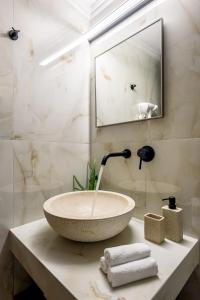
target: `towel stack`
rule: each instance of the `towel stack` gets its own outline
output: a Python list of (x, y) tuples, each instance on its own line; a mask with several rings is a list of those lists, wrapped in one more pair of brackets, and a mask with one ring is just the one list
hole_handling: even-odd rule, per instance
[(149, 277), (157, 275), (158, 271), (158, 268), (156, 260), (150, 256), (151, 252), (150, 248), (146, 244), (142, 243), (135, 243), (133, 244), (125, 245), (109, 248), (104, 249), (104, 256), (100, 258), (100, 266), (103, 272), (107, 274), (108, 280), (111, 284), (112, 287), (115, 287)]

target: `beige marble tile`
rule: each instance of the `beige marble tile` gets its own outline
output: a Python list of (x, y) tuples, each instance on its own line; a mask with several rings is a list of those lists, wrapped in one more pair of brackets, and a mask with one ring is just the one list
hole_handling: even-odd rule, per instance
[(85, 183), (86, 173), (86, 166), (89, 159), (88, 154), (89, 153), (88, 144), (53, 143), (39, 142), (15, 141), (14, 143), (14, 193), (15, 215), (15, 225), (26, 223), (43, 217), (43, 208), (42, 208), (44, 201), (53, 195), (63, 193), (68, 191), (72, 191), (72, 178), (73, 174), (77, 175), (81, 182)]
[[(146, 300), (175, 299), (179, 292), (198, 263), (198, 241), (191, 237), (185, 235), (183, 243), (177, 243), (167, 240), (161, 245), (157, 245), (144, 239), (144, 226), (143, 222), (133, 218), (130, 222), (129, 226), (120, 234), (111, 239), (95, 243), (80, 243), (71, 241), (60, 237), (50, 228), (45, 219), (42, 219), (19, 227), (11, 229), (11, 248), (14, 254), (28, 271), (31, 276), (43, 291), (47, 299), (56, 299), (63, 300), (68, 299), (91, 300), (107, 299), (112, 300), (119, 300), (121, 299), (132, 300), (134, 295), (135, 299)], [(130, 244), (136, 242), (144, 242), (151, 248), (151, 254), (156, 260), (158, 264), (158, 276), (125, 285), (115, 289), (111, 288), (105, 276), (99, 268), (99, 259), (102, 255), (105, 248), (111, 247), (124, 244)], [(171, 255), (166, 255), (166, 253), (171, 253)]]
[(199, 179), (200, 175), (199, 154), (200, 146), (199, 141), (200, 133), (199, 120), (200, 104), (199, 100), (200, 90), (199, 80), (200, 76), (199, 70), (200, 56), (199, 48), (200, 34), (200, 23), (199, 19), (200, 7), (200, 2), (195, 0), (190, 1), (184, 0), (170, 0), (161, 2), (150, 9), (130, 18), (125, 26), (121, 25), (121, 30), (109, 33), (100, 41), (93, 45), (93, 54), (99, 54), (133, 33), (133, 23), (135, 31), (149, 24), (154, 20), (162, 17), (164, 21), (164, 98), (165, 114), (164, 118), (145, 122), (133, 123), (96, 129), (94, 111), (94, 81), (92, 88), (92, 107), (91, 140), (92, 144), (91, 149), (93, 157), (99, 157), (98, 144), (115, 144), (114, 149), (126, 141), (126, 148), (129, 144), (134, 148), (139, 142), (140, 146), (150, 144), (155, 148), (156, 156), (154, 160), (146, 165), (137, 176), (136, 165), (131, 169), (131, 177), (123, 166), (119, 165), (114, 169), (114, 160), (109, 176), (104, 175), (103, 184), (107, 188), (123, 192), (125, 190), (119, 184), (122, 175), (129, 184), (129, 194), (136, 198), (139, 194), (138, 201), (139, 205), (135, 210), (135, 215), (141, 219), (146, 212), (161, 213), (162, 198), (171, 195), (176, 195), (179, 206), (184, 208), (184, 229), (189, 233), (200, 235), (199, 211), (200, 201)]
[(136, 200), (136, 209), (133, 211), (135, 216), (141, 218), (147, 212), (161, 214), (161, 208), (164, 204), (161, 200), (171, 195), (177, 196), (177, 205), (184, 209), (184, 228), (186, 232), (200, 235), (199, 229), (200, 193), (199, 181), (200, 173), (200, 163), (199, 159), (200, 145), (200, 139), (181, 139), (179, 140), (165, 140), (148, 142), (146, 143), (154, 148), (156, 154), (154, 160), (148, 163), (144, 163), (141, 170), (138, 169), (139, 159), (136, 154), (137, 150), (145, 144), (125, 142), (102, 144), (92, 144), (92, 155), (99, 163), (105, 153), (110, 152), (123, 150), (125, 148), (130, 148), (133, 153), (132, 158), (126, 161), (121, 158), (111, 158), (108, 162), (104, 170), (102, 181), (102, 188), (120, 192), (130, 195)]
[[(0, 121), (0, 136), (4, 138), (21, 139), (32, 138), (37, 138), (49, 140), (64, 140), (74, 142), (87, 143), (89, 138), (89, 46), (86, 44), (75, 51), (62, 57), (52, 65), (46, 68), (39, 66), (41, 60), (58, 51), (80, 35), (88, 26), (88, 20), (82, 15), (68, 2), (63, 0), (59, 1), (59, 5), (48, 0), (42, 1), (14, 1), (14, 16), (13, 13), (13, 1), (10, 0), (6, 1), (1, 0), (0, 38), (1, 42), (0, 63), (0, 104), (1, 108)], [(21, 29), (19, 39), (15, 43), (8, 38), (7, 32), (14, 23), (16, 29)]]
[[(189, 4), (188, 1), (166, 1), (158, 8), (157, 13), (160, 9), (160, 15), (164, 20), (164, 94), (165, 118), (158, 120), (148, 122), (148, 132), (150, 140), (151, 139), (186, 138), (195, 137), (195, 138), (200, 136), (199, 118), (200, 104), (199, 100), (200, 88), (198, 83), (200, 78), (199, 66), (200, 62), (200, 53), (199, 49), (200, 37), (200, 22), (196, 15), (197, 11), (200, 12), (200, 5), (196, 0), (192, 0)], [(177, 11), (175, 14), (170, 13), (173, 4), (173, 10)]]
[[(88, 25), (88, 20), (84, 17), (68, 2), (64, 0), (59, 1), (59, 4), (48, 0), (42, 1), (14, 1), (14, 16), (13, 13), (13, 1), (10, 0), (6, 1), (1, 0), (0, 37), (1, 44), (0, 59), (0, 104), (1, 108), (0, 119), (0, 137), (16, 139), (34, 139), (38, 138), (48, 140), (64, 140), (72, 142), (88, 143), (89, 138), (89, 47), (87, 43), (76, 50), (60, 58), (53, 64), (45, 68), (40, 66), (39, 62), (43, 59), (56, 52), (78, 37), (80, 37), (80, 33), (86, 29)], [(20, 29), (19, 39), (15, 42), (11, 41), (8, 37), (7, 33), (13, 24), (15, 28)]]
[[(89, 143), (89, 49), (87, 43), (71, 53), (64, 56), (52, 66), (42, 67), (33, 61), (31, 62), (30, 52), (24, 50), (24, 58), (19, 60), (18, 65), (15, 71), (17, 80), (15, 86), (15, 101), (14, 120), (13, 139), (38, 139), (54, 141), (61, 141), (84, 143)], [(22, 44), (17, 51), (21, 53)]]
[(12, 21), (12, 0), (5, 1), (1, 0), (0, 3), (1, 8), (0, 29), (0, 42), (1, 46), (0, 57), (0, 105), (1, 109), (0, 116), (0, 138), (10, 138), (12, 130), (13, 112), (13, 59), (12, 61), (13, 53), (13, 45), (8, 37), (7, 32), (11, 29)]
[[(84, 180), (88, 158), (89, 126), (89, 48), (88, 44), (83, 45), (78, 49), (62, 57), (50, 66), (44, 67), (39, 66), (39, 62), (43, 59), (54, 53), (79, 36), (81, 32), (87, 29), (88, 19), (82, 15), (67, 1), (63, 0), (56, 2), (48, 0), (43, 1), (9, 0), (5, 1), (0, 0), (0, 42), (1, 46), (0, 57), (0, 137), (4, 139), (37, 139), (49, 141), (62, 141), (59, 145), (54, 142), (48, 145), (41, 145), (43, 142), (35, 143), (21, 141), (14, 143), (0, 142), (0, 151), (1, 172), (0, 185), (0, 250), (4, 251), (0, 256), (0, 277), (5, 279), (0, 281), (4, 287), (0, 286), (0, 299), (5, 300), (9, 299), (9, 294), (13, 276), (10, 271), (13, 267), (5, 245), (8, 228), (13, 227), (13, 218), (16, 225), (43, 217), (42, 205), (45, 200), (52, 195), (72, 189), (72, 176), (75, 172), (80, 179)], [(8, 38), (7, 32), (12, 26), (20, 30), (19, 38), (15, 43)], [(12, 145), (14, 149), (14, 204), (13, 201), (13, 158)], [(73, 144), (63, 144), (64, 140)], [(15, 279), (15, 285), (18, 289), (18, 283)], [(22, 273), (17, 270), (20, 278)], [(5, 274), (6, 267), (9, 271)]]
[[(0, 119), (0, 134), (1, 138), (5, 139), (6, 138), (10, 138), (12, 133), (13, 117), (13, 79), (12, 74), (8, 72), (7, 74), (0, 74), (0, 104), (1, 108)], [(5, 56), (3, 55), (2, 60), (0, 56), (0, 61), (2, 61), (3, 60)]]
[[(163, 18), (164, 22), (164, 99), (165, 117), (161, 119), (152, 120), (145, 122), (127, 124), (98, 129), (95, 128), (94, 115), (93, 111), (91, 140), (97, 142), (104, 140), (106, 142), (110, 140), (114, 142), (120, 138), (120, 140), (126, 140), (141, 141), (146, 139), (151, 140), (182, 138), (200, 138), (199, 116), (200, 108), (199, 96), (200, 92), (199, 80), (200, 76), (199, 70), (200, 56), (199, 46), (200, 36), (200, 22), (196, 12), (200, 12), (200, 3), (195, 0), (190, 1), (182, 0), (169, 0), (167, 1), (162, 1), (158, 4), (152, 4), (152, 8), (133, 16), (126, 21), (126, 27), (123, 23), (118, 31), (116, 29), (109, 33), (100, 41), (93, 45), (93, 55), (97, 55), (118, 43), (118, 42), (159, 18)], [(94, 84), (93, 82), (92, 93), (92, 102), (94, 102)], [(172, 9), (177, 13), (171, 13)]]
[(0, 299), (11, 299), (12, 285), (13, 283), (12, 278), (13, 262), (10, 252), (9, 254), (8, 236), (8, 232), (11, 227), (13, 227), (13, 218), (14, 214), (13, 205), (13, 155), (12, 146), (11, 142), (1, 141), (0, 144), (0, 163), (1, 167), (0, 186), (0, 279), (1, 277), (0, 284)]
[(4, 141), (0, 141), (0, 163), (1, 167), (0, 186), (0, 252), (4, 245), (5, 240), (6, 241), (9, 228), (12, 227), (13, 223), (13, 212), (14, 214), (13, 207), (13, 155), (12, 146), (11, 142)]
[(199, 234), (199, 224), (197, 215), (199, 215), (200, 197), (200, 162), (199, 158), (200, 146), (200, 139), (186, 139), (184, 140), (169, 140), (153, 142), (152, 143), (156, 153), (155, 159), (148, 166), (146, 170), (147, 188), (146, 193), (147, 191), (147, 210), (154, 212), (161, 213), (160, 209), (163, 204), (161, 199), (173, 194), (177, 199), (177, 205), (184, 209), (184, 227), (185, 231), (190, 233)]
[[(34, 37), (33, 41), (38, 51), (44, 54), (49, 51), (49, 55), (53, 49), (54, 51), (56, 46), (57, 48), (59, 42), (64, 41), (67, 43), (71, 42), (73, 38), (80, 36), (80, 33), (87, 29), (88, 25), (88, 20), (76, 9), (71, 5), (70, 1), (61, 0), (57, 2), (53, 2), (50, 0), (39, 0), (36, 2), (33, 0), (28, 1), (24, 0), (16, 0), (14, 4), (14, 17), (16, 26), (26, 25), (21, 34), (25, 37), (30, 39)], [(29, 34), (31, 29), (31, 35)], [(57, 45), (54, 45), (56, 41)]]

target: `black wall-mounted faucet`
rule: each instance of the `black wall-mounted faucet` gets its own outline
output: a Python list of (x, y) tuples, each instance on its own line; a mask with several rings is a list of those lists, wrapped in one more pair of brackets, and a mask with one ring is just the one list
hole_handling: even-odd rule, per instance
[(126, 158), (126, 159), (131, 157), (131, 151), (128, 149), (126, 149), (121, 152), (116, 152), (110, 153), (104, 156), (102, 160), (101, 165), (104, 165), (105, 166), (107, 162), (107, 160), (111, 157), (121, 157), (119, 156)]
[(155, 153), (154, 149), (150, 146), (144, 146), (138, 150), (137, 153), (137, 154), (140, 158), (139, 169), (141, 169), (142, 165), (142, 161), (148, 162), (152, 161), (155, 155)]

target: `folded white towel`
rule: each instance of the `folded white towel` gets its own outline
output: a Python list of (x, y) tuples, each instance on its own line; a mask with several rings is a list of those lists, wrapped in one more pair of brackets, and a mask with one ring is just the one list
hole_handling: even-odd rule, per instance
[(104, 255), (105, 259), (107, 265), (112, 267), (113, 266), (121, 264), (140, 259), (150, 256), (151, 251), (148, 245), (147, 245), (143, 243), (134, 243), (132, 244), (124, 245), (110, 248), (106, 248), (104, 251)]
[(105, 257), (104, 256), (100, 258), (100, 267), (102, 271), (106, 274), (107, 274), (108, 268), (108, 266), (105, 260)]
[(116, 266), (109, 268), (108, 269), (108, 279), (112, 286), (113, 287), (121, 286), (122, 285), (142, 279), (150, 277), (157, 275), (158, 271), (158, 267), (157, 263), (155, 259), (151, 257), (149, 257), (143, 259)]

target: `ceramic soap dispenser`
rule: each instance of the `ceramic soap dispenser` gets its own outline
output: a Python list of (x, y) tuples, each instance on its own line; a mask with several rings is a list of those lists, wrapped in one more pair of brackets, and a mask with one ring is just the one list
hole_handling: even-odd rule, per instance
[(168, 200), (169, 202), (169, 204), (165, 206), (162, 207), (162, 215), (164, 216), (165, 220), (165, 236), (166, 238), (176, 242), (180, 242), (183, 238), (183, 210), (180, 208), (176, 207), (176, 198), (173, 196), (170, 197), (165, 199), (163, 199), (163, 201)]

